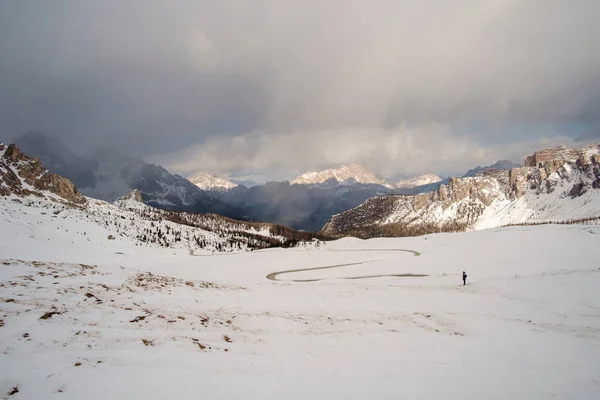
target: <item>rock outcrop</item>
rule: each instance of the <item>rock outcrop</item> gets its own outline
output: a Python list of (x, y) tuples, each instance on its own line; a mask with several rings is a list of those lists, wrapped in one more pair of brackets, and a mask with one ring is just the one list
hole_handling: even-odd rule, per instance
[(524, 164), (525, 167), (532, 167), (545, 168), (547, 163), (551, 163), (548, 165), (558, 165), (557, 168), (563, 165), (565, 161), (569, 161), (573, 162), (579, 158), (586, 149), (581, 150), (564, 146), (560, 146), (552, 149), (546, 149), (535, 152), (533, 155), (527, 157)]
[(4, 150), (0, 151), (0, 195), (5, 196), (13, 194), (19, 196), (23, 196), (34, 195), (40, 197), (48, 197), (48, 192), (54, 195), (55, 199), (73, 205), (82, 205), (86, 203), (86, 199), (82, 194), (78, 192), (73, 183), (69, 180), (61, 176), (48, 172), (42, 165), (38, 158), (31, 158), (21, 152), (16, 145), (12, 144), (7, 146)]
[[(488, 209), (499, 210), (511, 210), (510, 204), (516, 204), (522, 197), (529, 196), (519, 207), (526, 210), (513, 218), (509, 216), (501, 220), (522, 222), (552, 210), (561, 209), (558, 203), (589, 195), (591, 190), (600, 189), (600, 144), (593, 144), (581, 149), (575, 149), (562, 146), (554, 149), (541, 150), (526, 158), (524, 166), (507, 170), (483, 170), (473, 177), (453, 178), (433, 192), (408, 196), (391, 195), (372, 198), (355, 208), (334, 216), (323, 228), (322, 233), (335, 236), (350, 235), (362, 237), (383, 236), (382, 232), (392, 235), (396, 232), (407, 233), (423, 233), (474, 228)], [(588, 218), (592, 214), (600, 217), (600, 207), (594, 208), (593, 198), (588, 196), (582, 203), (583, 208), (573, 214)], [(600, 190), (590, 194), (600, 196)], [(561, 191), (550, 197), (559, 187)], [(501, 211), (495, 211), (495, 219)]]
[(515, 199), (523, 196), (527, 189), (528, 182), (531, 177), (532, 172), (530, 168), (526, 167), (522, 167), (520, 168), (514, 168), (510, 170), (509, 175), (509, 183), (508, 194), (511, 199)]

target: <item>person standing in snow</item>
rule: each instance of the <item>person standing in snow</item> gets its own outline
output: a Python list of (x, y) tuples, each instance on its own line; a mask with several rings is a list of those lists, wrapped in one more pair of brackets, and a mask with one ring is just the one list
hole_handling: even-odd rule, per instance
[(467, 275), (465, 271), (462, 272), (463, 285), (467, 285), (466, 284)]

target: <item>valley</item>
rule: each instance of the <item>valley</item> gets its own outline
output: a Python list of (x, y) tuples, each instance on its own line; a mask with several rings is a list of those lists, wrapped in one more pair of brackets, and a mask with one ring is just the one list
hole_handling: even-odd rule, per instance
[[(70, 181), (46, 171), (38, 161), (9, 145), (0, 153), (0, 350), (0, 397), (10, 399), (199, 398), (236, 399), (248, 393), (264, 398), (454, 398), (596, 398), (600, 390), (600, 302), (597, 295), (600, 273), (597, 263), (600, 228), (595, 217), (566, 225), (550, 224), (498, 227), (505, 219), (483, 230), (399, 238), (360, 239), (346, 236), (337, 240), (271, 224), (238, 221), (212, 214), (194, 214), (154, 208), (143, 202), (143, 195), (138, 189), (112, 203), (82, 196)], [(569, 218), (595, 211), (596, 188), (582, 186), (574, 198), (562, 196), (586, 170), (571, 169), (570, 180), (557, 180), (542, 210)], [(518, 210), (516, 203), (501, 204), (513, 215), (531, 215)], [(468, 282), (463, 285), (459, 274), (467, 270)], [(570, 168), (567, 161), (557, 168)]]
[(493, 1), (401, 0), (392, 1), (19, 0), (0, 3), (0, 400), (399, 400), (600, 400), (600, 47), (600, 1)]

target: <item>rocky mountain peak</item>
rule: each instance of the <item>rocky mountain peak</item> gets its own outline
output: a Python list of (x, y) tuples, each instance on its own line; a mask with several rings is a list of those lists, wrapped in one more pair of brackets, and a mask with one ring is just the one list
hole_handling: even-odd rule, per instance
[(389, 186), (385, 180), (378, 177), (367, 168), (362, 165), (354, 163), (349, 163), (341, 166), (337, 168), (333, 168), (319, 171), (308, 172), (297, 177), (290, 182), (293, 184), (318, 184), (323, 183), (332, 178), (334, 178), (339, 182), (347, 182), (353, 180), (357, 183), (366, 184), (378, 184), (384, 186)]
[(0, 144), (0, 195), (4, 196), (15, 195), (22, 197), (32, 195), (40, 197), (47, 197), (59, 201), (74, 205), (81, 205), (87, 202), (86, 198), (78, 192), (73, 183), (69, 180), (61, 176), (51, 173), (44, 168), (37, 157), (32, 159), (20, 151), (17, 145), (13, 144), (6, 146)]
[(238, 186), (237, 184), (230, 181), (224, 177), (217, 174), (211, 173), (200, 173), (188, 179), (188, 180), (201, 189), (207, 191), (211, 190), (215, 190), (219, 191), (232, 189)]
[(360, 206), (334, 216), (323, 228), (323, 233), (334, 235), (354, 235), (362, 237), (412, 235), (425, 233), (495, 227), (513, 223), (573, 220), (600, 217), (600, 144), (592, 144), (582, 149), (576, 149), (563, 146), (557, 148), (541, 150), (526, 158), (524, 167), (508, 169), (483, 169), (472, 177), (452, 178), (433, 192), (407, 196), (390, 195), (371, 198)]

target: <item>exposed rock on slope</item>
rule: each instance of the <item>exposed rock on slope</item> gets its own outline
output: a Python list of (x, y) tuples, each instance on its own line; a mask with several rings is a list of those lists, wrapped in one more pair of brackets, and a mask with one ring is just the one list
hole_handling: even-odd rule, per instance
[(124, 196), (117, 200), (122, 201), (130, 200), (135, 201), (140, 203), (144, 202), (141, 194), (139, 190), (135, 188), (132, 192)]
[[(61, 214), (61, 225), (70, 225), (74, 228), (89, 231), (102, 231), (101, 237), (111, 240), (123, 239), (133, 241), (137, 245), (143, 245), (167, 247), (183, 247), (190, 250), (233, 251), (294, 246), (303, 242), (312, 242), (315, 236), (305, 232), (298, 232), (286, 227), (270, 224), (238, 221), (215, 214), (196, 214), (153, 208), (143, 203), (143, 194), (137, 189), (112, 204), (103, 201), (85, 197), (77, 191), (72, 182), (65, 178), (48, 172), (37, 158), (32, 159), (20, 152), (16, 145), (0, 145), (0, 217), (15, 221), (29, 214), (28, 209), (52, 210), (53, 213), (34, 211), (50, 224), (57, 215)], [(29, 222), (21, 221), (28, 224), (37, 224), (41, 221)], [(14, 203), (14, 196), (23, 197)]]
[(527, 158), (524, 167), (507, 170), (484, 170), (474, 177), (451, 178), (447, 185), (441, 185), (437, 191), (410, 196), (394, 195), (371, 198), (356, 208), (334, 216), (324, 227), (322, 232), (331, 235), (350, 235), (362, 237), (408, 235), (444, 231), (486, 228), (517, 223), (600, 217), (600, 158), (600, 145), (594, 144), (582, 149), (560, 148), (543, 150)]
[(215, 174), (209, 173), (202, 173), (189, 178), (189, 181), (196, 185), (198, 187), (203, 190), (211, 190), (224, 191), (232, 189), (238, 186), (237, 184), (230, 181), (221, 176)]
[[(19, 196), (25, 196), (34, 195), (40, 197), (48, 197), (55, 200), (77, 205), (81, 205), (86, 203), (85, 197), (79, 193), (71, 181), (61, 176), (53, 174), (45, 169), (38, 158), (30, 158), (21, 152), (16, 145), (10, 144), (0, 151), (0, 195), (4, 196), (8, 196), (12, 194)], [(47, 196), (51, 194), (56, 196)]]

